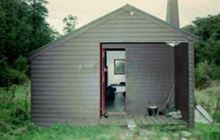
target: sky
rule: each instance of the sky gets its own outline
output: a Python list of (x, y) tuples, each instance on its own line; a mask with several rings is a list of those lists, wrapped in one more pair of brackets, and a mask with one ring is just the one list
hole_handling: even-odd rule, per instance
[[(47, 4), (48, 12), (48, 16), (47, 20), (51, 26), (55, 28), (58, 32), (63, 33), (63, 27), (64, 25), (62, 21), (64, 17), (70, 14), (77, 16), (78, 20), (77, 28), (78, 28), (98, 18), (99, 17), (109, 13), (127, 4), (127, 3), (133, 6), (153, 15), (163, 20), (166, 18), (166, 14), (167, 0), (48, 0), (48, 6)], [(190, 24), (195, 18), (200, 17), (204, 17), (208, 15), (213, 15), (220, 14), (220, 0), (179, 0), (179, 5), (180, 23), (181, 27)]]

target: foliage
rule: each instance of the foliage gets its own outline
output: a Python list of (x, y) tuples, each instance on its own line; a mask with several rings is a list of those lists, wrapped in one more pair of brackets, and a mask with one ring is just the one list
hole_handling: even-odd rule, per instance
[(219, 80), (220, 78), (220, 65), (215, 65), (217, 64), (210, 63), (206, 60), (203, 62), (198, 63), (195, 69), (195, 74), (196, 80), (195, 78), (196, 87), (199, 89), (201, 89), (209, 87), (212, 81), (215, 80)]
[(65, 25), (63, 30), (65, 34), (68, 34), (74, 31), (77, 23), (77, 17), (70, 14), (71, 15), (69, 15), (63, 19), (63, 21), (64, 25)]
[(190, 32), (195, 35), (198, 36), (198, 41), (195, 45), (195, 63), (196, 69), (195, 67), (196, 75), (196, 87), (199, 88), (206, 88), (209, 84), (211, 80), (215, 80), (220, 79), (220, 14), (217, 14), (219, 15), (204, 17), (206, 18), (197, 18), (192, 24), (187, 26), (183, 28), (183, 30)]
[(14, 61), (14, 65), (16, 69), (23, 73), (25, 73), (28, 67), (27, 68), (28, 64), (27, 66), (28, 63), (26, 58), (21, 56), (20, 56)]
[(10, 68), (6, 68), (6, 72), (4, 74), (5, 77), (4, 78), (8, 80), (6, 82), (7, 86), (12, 84), (16, 84), (23, 83), (28, 80), (28, 78), (25, 73), (22, 73), (21, 71), (14, 69)]
[[(0, 103), (1, 101), (0, 108), (0, 139), (11, 139), (15, 136), (20, 134), (16, 134), (19, 133), (20, 133), (21, 127), (25, 126), (26, 127), (28, 126), (30, 119), (30, 98), (29, 94), (30, 92), (30, 88), (29, 83), (25, 83), (27, 84), (21, 85), (20, 86), (14, 85), (9, 87), (3, 88), (0, 89)], [(7, 138), (2, 137), (7, 134)]]
[(220, 91), (220, 81), (210, 82), (210, 87), (209, 87), (205, 89), (200, 90), (196, 90), (195, 95), (195, 100), (196, 104), (202, 105), (213, 117), (216, 120), (214, 121), (220, 122), (220, 93), (219, 95)]
[[(216, 140), (220, 139), (220, 125), (214, 124), (195, 124), (195, 128), (190, 130), (178, 130), (168, 129), (164, 129), (164, 127), (155, 127), (154, 130), (156, 133), (155, 132), (155, 136), (152, 140), (164, 139), (173, 140), (185, 139), (194, 140)], [(184, 136), (183, 132), (184, 133), (188, 133), (188, 137), (187, 138), (183, 138)]]
[(196, 124), (195, 129), (192, 130), (193, 135), (198, 139), (201, 140), (216, 140), (220, 139), (220, 125), (210, 124)]
[(196, 57), (196, 64), (203, 62), (206, 60), (209, 62), (213, 62), (215, 64), (220, 65), (220, 22), (220, 14), (219, 14), (215, 16), (210, 16), (203, 18), (197, 18), (195, 21), (194, 20), (192, 25), (189, 25), (183, 28), (183, 30), (190, 32), (198, 36), (199, 40), (197, 44), (195, 45)]
[[(216, 111), (213, 115), (213, 118), (218, 122), (220, 122), (220, 111)], [(217, 108), (220, 109), (220, 107)], [(219, 107), (219, 104), (218, 105)]]
[(210, 76), (211, 68), (208, 63), (209, 62), (205, 61), (200, 63), (199, 63), (195, 69), (195, 74), (196, 80), (195, 78), (196, 87), (199, 88), (204, 88), (209, 86), (210, 84), (210, 78), (211, 80)]
[(14, 83), (19, 83), (25, 80), (25, 76), (28, 70), (27, 64), (27, 58), (30, 52), (38, 48), (54, 39), (55, 32), (51, 29), (45, 19), (47, 16), (47, 11), (46, 7), (47, 1), (45, 0), (0, 0), (0, 68), (1, 66), (0, 73), (0, 87), (4, 86), (8, 86)]

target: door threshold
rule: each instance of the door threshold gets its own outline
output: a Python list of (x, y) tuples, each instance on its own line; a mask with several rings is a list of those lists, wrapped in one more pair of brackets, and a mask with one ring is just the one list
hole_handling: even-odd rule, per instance
[(108, 112), (108, 115), (126, 115), (128, 113), (126, 112)]

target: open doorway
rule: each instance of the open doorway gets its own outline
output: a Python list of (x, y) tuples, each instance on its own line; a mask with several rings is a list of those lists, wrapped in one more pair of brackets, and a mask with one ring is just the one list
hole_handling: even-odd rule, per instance
[(102, 80), (102, 94), (101, 92), (102, 99), (101, 103), (102, 111), (102, 115), (107, 114), (122, 114), (125, 112), (126, 108), (126, 72), (125, 53), (125, 49), (114, 49), (102, 48), (102, 66), (101, 70), (102, 74), (101, 78)]

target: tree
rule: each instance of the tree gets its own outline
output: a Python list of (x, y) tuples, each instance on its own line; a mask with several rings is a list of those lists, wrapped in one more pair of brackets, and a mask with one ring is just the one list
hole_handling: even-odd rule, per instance
[(77, 17), (70, 14), (71, 15), (69, 15), (63, 19), (64, 27), (63, 29), (64, 33), (64, 34), (68, 34), (74, 31), (77, 23)]
[(46, 44), (54, 39), (54, 32), (46, 21), (47, 13), (46, 5), (48, 1), (44, 0), (0, 0), (0, 86), (7, 86), (15, 83), (19, 83), (27, 79), (28, 63), (27, 57), (28, 57), (30, 52)]
[(208, 86), (211, 82), (211, 80), (219, 80), (220, 78), (220, 14), (217, 14), (219, 15), (204, 17), (206, 18), (198, 18), (194, 21), (192, 22), (194, 23), (183, 28), (183, 30), (187, 31), (197, 36), (199, 40), (198, 41), (195, 45), (195, 64), (196, 86), (198, 88), (204, 88)]
[(48, 12), (46, 6), (47, 3), (49, 3), (45, 0), (27, 0), (30, 6), (30, 19), (31, 30), (32, 34), (30, 42), (31, 46), (30, 51), (34, 50), (38, 48), (43, 45), (47, 44), (49, 42), (54, 39), (53, 36), (54, 32), (55, 33), (46, 21), (46, 17), (48, 16)]
[(220, 14), (217, 14), (219, 15), (204, 17), (206, 18), (198, 18), (194, 21), (192, 22), (194, 23), (183, 28), (183, 30), (187, 31), (197, 36), (198, 36), (199, 40), (195, 47), (196, 64), (200, 63), (201, 62), (208, 61), (209, 63), (213, 63), (217, 65), (220, 65)]

